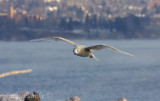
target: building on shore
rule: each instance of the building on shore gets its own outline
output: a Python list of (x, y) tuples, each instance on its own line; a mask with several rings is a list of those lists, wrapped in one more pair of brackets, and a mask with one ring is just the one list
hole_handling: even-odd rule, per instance
[(14, 10), (13, 6), (11, 6), (9, 7), (8, 16), (11, 20), (12, 19), (14, 18)]

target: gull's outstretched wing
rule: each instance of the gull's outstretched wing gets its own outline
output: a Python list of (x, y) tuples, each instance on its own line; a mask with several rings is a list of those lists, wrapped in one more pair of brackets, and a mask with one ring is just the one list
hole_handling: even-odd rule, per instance
[(92, 46), (86, 47), (86, 49), (93, 50), (98, 50), (105, 49), (105, 48), (113, 50), (113, 51), (121, 53), (126, 55), (133, 56), (135, 55), (133, 55), (123, 51), (110, 46), (106, 45), (94, 45)]
[(46, 37), (44, 38), (34, 39), (30, 41), (43, 41), (41, 40), (53, 41), (60, 40), (65, 41), (75, 46), (79, 45), (74, 42), (70, 40), (60, 37)]

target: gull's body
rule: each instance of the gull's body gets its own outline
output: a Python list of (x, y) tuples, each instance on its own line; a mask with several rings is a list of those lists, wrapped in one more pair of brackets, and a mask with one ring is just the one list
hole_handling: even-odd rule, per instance
[(80, 45), (76, 46), (73, 50), (74, 54), (82, 57), (90, 57), (92, 54), (93, 53), (89, 50), (85, 49), (85, 46)]
[(50, 41), (61, 40), (69, 43), (73, 45), (74, 46), (73, 53), (78, 56), (85, 57), (96, 58), (94, 59), (98, 60), (94, 55), (92, 52), (92, 50), (99, 50), (107, 48), (105, 49), (111, 49), (113, 51), (121, 53), (127, 55), (132, 56), (134, 56), (130, 54), (121, 50), (115, 48), (107, 45), (102, 44), (100, 45), (95, 45), (87, 47), (87, 46), (77, 44), (74, 42), (70, 40), (60, 37), (45, 37), (47, 38), (42, 38), (31, 40), (32, 41), (49, 40), (47, 41)]

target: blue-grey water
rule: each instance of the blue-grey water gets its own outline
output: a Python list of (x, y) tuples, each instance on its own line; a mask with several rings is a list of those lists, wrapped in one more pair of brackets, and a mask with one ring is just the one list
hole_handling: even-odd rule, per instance
[(27, 91), (31, 92), (36, 91), (40, 93), (42, 101), (61, 101), (72, 96), (76, 96), (80, 97), (81, 101), (116, 101), (120, 97), (126, 97), (130, 101), (159, 101), (160, 87), (160, 40), (100, 40), (74, 40), (75, 42), (86, 45), (101, 44), (101, 43), (110, 45), (135, 55), (135, 57), (132, 57), (118, 53), (109, 50), (93, 51), (97, 58), (101, 60), (101, 62), (99, 62), (94, 59), (80, 57), (76, 56), (72, 53), (73, 49), (73, 46), (67, 43), (59, 41), (57, 42), (0, 42), (0, 74), (3, 73), (16, 70), (32, 69), (33, 71), (31, 73), (20, 75), (16, 75), (0, 78), (0, 93), (8, 94)]

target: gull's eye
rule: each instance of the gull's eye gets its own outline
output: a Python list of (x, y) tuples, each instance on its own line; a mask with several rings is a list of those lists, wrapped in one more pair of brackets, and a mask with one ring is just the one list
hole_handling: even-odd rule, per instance
[(78, 52), (80, 50), (77, 49), (76, 51)]

